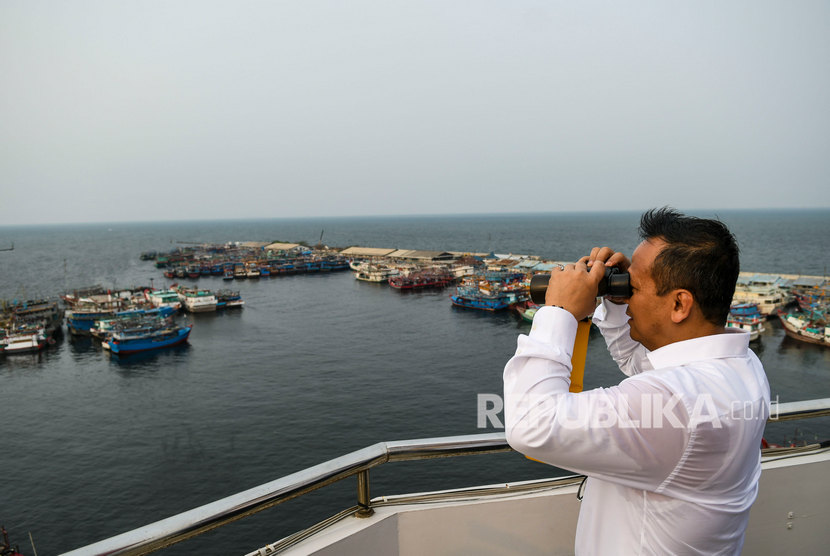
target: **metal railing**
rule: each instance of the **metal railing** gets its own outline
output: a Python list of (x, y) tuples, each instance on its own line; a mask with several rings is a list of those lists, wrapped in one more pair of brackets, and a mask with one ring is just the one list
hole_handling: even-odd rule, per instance
[[(369, 469), (387, 462), (414, 460), (511, 451), (503, 433), (484, 434), (386, 442), (381, 442), (230, 496), (125, 533), (70, 551), (66, 555), (139, 555), (146, 554), (198, 535), (352, 476), (357, 476), (358, 491), (356, 517), (369, 517), (373, 512), (370, 504)], [(830, 415), (830, 398), (798, 402), (772, 404), (771, 421), (801, 419)]]

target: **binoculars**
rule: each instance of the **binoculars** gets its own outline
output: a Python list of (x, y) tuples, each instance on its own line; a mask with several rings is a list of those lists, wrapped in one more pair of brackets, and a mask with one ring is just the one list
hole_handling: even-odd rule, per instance
[[(629, 274), (625, 273), (614, 267), (609, 267), (605, 269), (605, 275), (598, 285), (597, 297), (606, 296), (627, 298), (631, 296), (631, 290), (629, 278)], [(545, 295), (551, 274), (537, 274), (532, 277), (530, 283), (530, 296), (532, 301), (539, 305), (544, 305), (545, 301)]]

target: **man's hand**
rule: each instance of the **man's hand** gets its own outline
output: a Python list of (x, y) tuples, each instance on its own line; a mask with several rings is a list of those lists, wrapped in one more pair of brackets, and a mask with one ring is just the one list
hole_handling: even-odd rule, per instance
[(621, 252), (616, 252), (609, 247), (594, 247), (591, 252), (590, 256), (584, 258), (579, 260), (587, 260), (588, 267), (592, 267), (594, 262), (597, 261), (604, 263), (604, 267), (616, 267), (622, 272), (627, 272), (631, 264), (629, 259)]
[(588, 262), (585, 257), (575, 264), (570, 264), (552, 271), (545, 298), (545, 304), (559, 306), (570, 312), (577, 320), (581, 320), (592, 314), (596, 306), (597, 291), (599, 282), (603, 279), (605, 272), (605, 264), (593, 264), (592, 268), (588, 269)]
[[(616, 252), (609, 247), (594, 247), (588, 257), (584, 257), (579, 260), (585, 260), (589, 267), (598, 266), (593, 263), (599, 262), (603, 263), (604, 267), (616, 267), (622, 272), (627, 272), (631, 264), (630, 260), (622, 252)], [(623, 304), (627, 303), (627, 298), (607, 296), (604, 298), (615, 304)]]

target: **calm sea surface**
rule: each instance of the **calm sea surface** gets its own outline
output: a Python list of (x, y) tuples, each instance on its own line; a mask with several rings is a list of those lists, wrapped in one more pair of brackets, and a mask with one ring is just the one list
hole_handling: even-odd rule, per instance
[[(40, 355), (0, 357), (0, 520), (28, 555), (30, 531), (39, 554), (56, 554), (177, 513), (381, 441), (491, 432), (477, 427), (477, 394), (501, 394), (503, 365), (515, 349), (516, 336), (528, 329), (511, 313), (489, 314), (452, 307), (447, 291), (403, 294), (385, 286), (359, 282), (348, 272), (232, 282), (247, 302), (242, 311), (182, 317), (195, 324), (188, 346), (115, 361), (93, 341), (64, 339)], [(97, 283), (113, 288), (168, 283), (152, 263), (138, 260), (141, 251), (174, 249), (181, 242), (302, 241), (332, 245), (532, 254), (574, 261), (595, 245), (606, 245), (630, 253), (636, 245), (637, 213), (242, 221), (0, 228), (0, 249), (14, 243), (14, 251), (0, 252), (0, 299), (24, 299)], [(733, 229), (742, 247), (742, 269), (760, 272), (822, 275), (827, 271), (830, 211), (811, 211), (722, 212), (717, 215)], [(161, 552), (165, 554), (243, 554), (354, 504), (355, 481), (347, 481)], [(514, 454), (384, 465), (372, 474), (372, 496), (543, 477), (557, 471)], [(785, 401), (830, 397), (830, 350), (789, 340), (772, 321), (755, 349), (767, 369), (773, 396)], [(622, 377), (605, 351), (601, 337), (592, 334), (585, 380), (587, 388), (617, 384)], [(830, 439), (830, 421), (770, 425), (766, 436), (774, 442)], [(198, 284), (213, 290), (228, 286), (220, 278), (205, 277)]]

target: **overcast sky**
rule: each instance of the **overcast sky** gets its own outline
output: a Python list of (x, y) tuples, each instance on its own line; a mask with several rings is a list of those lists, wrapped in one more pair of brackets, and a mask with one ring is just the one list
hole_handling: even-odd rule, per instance
[(69, 1), (1, 0), (0, 13), (0, 224), (150, 220), (638, 209), (667, 204), (683, 209), (786, 207), (830, 207), (830, 3), (825, 0), (611, 1), (498, 0)]

